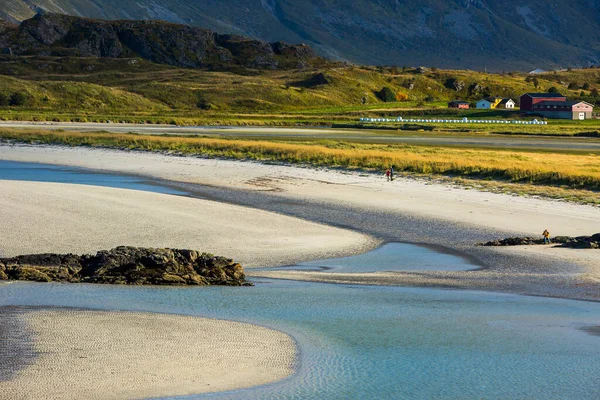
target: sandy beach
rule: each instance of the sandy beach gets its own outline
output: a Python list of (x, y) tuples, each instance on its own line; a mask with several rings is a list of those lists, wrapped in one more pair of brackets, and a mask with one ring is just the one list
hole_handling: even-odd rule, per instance
[[(247, 270), (248, 276), (336, 283), (430, 287), (508, 292), (520, 294), (600, 301), (600, 251), (577, 250), (538, 246), (491, 248), (476, 246), (480, 242), (515, 235), (539, 236), (543, 228), (555, 235), (589, 235), (600, 230), (600, 208), (547, 200), (475, 191), (431, 181), (401, 178), (389, 184), (382, 176), (358, 172), (178, 156), (152, 153), (44, 146), (0, 145), (0, 160), (37, 162), (147, 177), (192, 191), (208, 200), (129, 190), (70, 184), (11, 181), (0, 181), (0, 219), (11, 234), (0, 243), (0, 256), (44, 252), (89, 252), (124, 244), (137, 246), (191, 248), (231, 257), (246, 267), (279, 266), (304, 261), (355, 254), (369, 250), (381, 243), (398, 241), (431, 245), (464, 255), (481, 267), (470, 271), (346, 273), (269, 270)], [(280, 357), (288, 367), (264, 375), (274, 380), (290, 374), (290, 346), (282, 341), (270, 347), (269, 357)], [(38, 379), (45, 361), (41, 358), (10, 381), (11, 387)], [(27, 319), (28, 327), (39, 336), (62, 340), (56, 331), (43, 330), (36, 321), (54, 310), (40, 310)], [(73, 323), (72, 316), (61, 311), (55, 316), (61, 327), (73, 325), (75, 329), (87, 329), (84, 324)], [(232, 381), (215, 377), (210, 390), (224, 390)], [(258, 384), (262, 378), (250, 375), (254, 367), (246, 364), (247, 384)], [(56, 379), (42, 377), (47, 385), (63, 390)], [(183, 386), (181, 390), (199, 394), (202, 386)], [(212, 322), (195, 320), (194, 324), (211, 330)], [(68, 368), (67, 355), (61, 355), (59, 368)], [(226, 370), (236, 361), (232, 359), (219, 365)], [(148, 392), (138, 391), (136, 397), (148, 396)], [(111, 318), (98, 317), (110, 326)], [(234, 333), (223, 325), (223, 332)], [(136, 382), (136, 377), (125, 377)]]
[(8, 310), (0, 308), (0, 318), (5, 317), (7, 312), (24, 323), (29, 334), (3, 332), (4, 338), (16, 348), (21, 341), (29, 341), (35, 356), (26, 367), (9, 380), (0, 379), (0, 399), (13, 400), (38, 399), (110, 399), (162, 397), (222, 391), (263, 384), (280, 380), (293, 373), (297, 350), (294, 341), (284, 333), (250, 324), (202, 318), (159, 314), (92, 311), (65, 309), (12, 308)]
[(308, 168), (259, 163), (177, 156), (135, 151), (122, 151), (54, 146), (0, 145), (0, 159), (7, 160), (44, 163), (88, 168), (96, 170), (145, 176), (173, 181), (206, 185), (226, 188), (269, 192), (300, 200), (310, 200), (361, 207), (372, 211), (381, 210), (398, 212), (506, 231), (539, 236), (545, 227), (555, 234), (576, 236), (594, 233), (600, 225), (600, 208), (555, 201), (477, 191), (420, 180), (399, 178), (391, 184), (385, 181), (383, 176), (323, 168)]
[(43, 253), (67, 253), (86, 254), (123, 245), (146, 247), (164, 247), (192, 249), (232, 258), (246, 267), (259, 266), (272, 266), (293, 263), (300, 260), (325, 257), (332, 253), (361, 252), (373, 246), (377, 243), (365, 235), (268, 212), (205, 200), (139, 191), (70, 184), (10, 181), (0, 181), (0, 219), (5, 230), (12, 234), (4, 236), (0, 244), (0, 256), (8, 257), (22, 254)]
[[(18, 161), (46, 163), (143, 176), (167, 181), (195, 191), (217, 201), (250, 206), (242, 214), (251, 215), (257, 208), (361, 232), (380, 241), (400, 241), (440, 245), (478, 259), (484, 271), (497, 277), (492, 285), (487, 279), (473, 279), (473, 272), (437, 276), (434, 280), (426, 277), (391, 277), (381, 284), (429, 285), (449, 287), (502, 290), (528, 294), (538, 294), (575, 298), (600, 299), (599, 291), (579, 290), (580, 285), (566, 285), (575, 277), (593, 285), (600, 279), (600, 252), (545, 247), (479, 248), (476, 243), (512, 235), (540, 236), (542, 229), (549, 229), (553, 235), (587, 235), (598, 232), (600, 225), (600, 208), (557, 201), (477, 191), (429, 181), (400, 178), (389, 184), (382, 176), (361, 172), (189, 157), (144, 152), (57, 146), (0, 145), (0, 159)], [(331, 257), (363, 251), (376, 244), (365, 236), (359, 236), (344, 230), (331, 231), (328, 237), (315, 237), (313, 232), (304, 235), (290, 224), (290, 231), (279, 229), (287, 225), (275, 223), (267, 235), (268, 223), (247, 235), (266, 239), (262, 246), (214, 246), (218, 250), (231, 248), (227, 254), (251, 266), (280, 265), (294, 261)], [(12, 184), (12, 204), (31, 201), (24, 198), (42, 198), (43, 189), (34, 189), (42, 184)], [(228, 231), (251, 229), (252, 221), (235, 217)], [(293, 274), (294, 279), (333, 281), (324, 274), (303, 272), (301, 276)], [(91, 207), (78, 222), (84, 223), (104, 199), (86, 203)], [(156, 218), (173, 213), (171, 205), (166, 204), (158, 211), (149, 212)], [(130, 193), (133, 204), (140, 204), (140, 197), (151, 198), (157, 195), (136, 192)], [(537, 278), (536, 284), (525, 287), (518, 277), (524, 274)], [(289, 271), (250, 274), (283, 278), (292, 276)], [(187, 244), (183, 238), (191, 234), (179, 235), (155, 235), (173, 238), (173, 242)], [(16, 198), (14, 194), (22, 191), (37, 190), (37, 195)], [(292, 238), (310, 238), (296, 247), (287, 245)], [(107, 189), (87, 189), (77, 193), (88, 196)], [(63, 186), (49, 195), (49, 199), (71, 189)], [(135, 238), (140, 229), (129, 229), (124, 237)], [(278, 255), (283, 249), (272, 243), (285, 243), (288, 256)], [(22, 216), (12, 212), (9, 217), (16, 225)], [(53, 201), (59, 205), (73, 194), (66, 194)], [(38, 247), (48, 235), (47, 231), (39, 235)], [(21, 214), (47, 206), (36, 204)], [(221, 235), (203, 235), (204, 240), (213, 240)], [(24, 238), (40, 230), (27, 229)], [(17, 239), (13, 246), (19, 246), (22, 241)], [(289, 219), (301, 225), (307, 222)], [(86, 247), (90, 249), (99, 244), (93, 243)], [(182, 227), (181, 222), (170, 226)], [(23, 250), (14, 247), (13, 253)]]

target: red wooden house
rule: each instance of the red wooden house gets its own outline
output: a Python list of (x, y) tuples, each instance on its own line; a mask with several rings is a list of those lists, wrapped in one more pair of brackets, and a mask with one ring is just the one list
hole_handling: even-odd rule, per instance
[(534, 106), (538, 103), (546, 101), (559, 102), (566, 102), (567, 98), (558, 93), (526, 93), (520, 97), (520, 110), (530, 112), (534, 111)]

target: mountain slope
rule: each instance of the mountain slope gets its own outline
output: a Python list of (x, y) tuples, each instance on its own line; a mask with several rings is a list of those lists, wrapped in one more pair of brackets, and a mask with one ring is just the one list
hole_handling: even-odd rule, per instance
[(299, 69), (325, 62), (306, 45), (289, 45), (283, 42), (269, 43), (236, 35), (221, 35), (206, 29), (161, 21), (112, 21), (89, 19), (59, 14), (43, 13), (22, 22), (18, 27), (8, 24), (0, 25), (0, 47), (4, 53), (16, 55), (39, 55), (119, 58), (137, 56), (157, 63), (192, 68), (204, 68), (216, 70), (230, 69), (236, 67), (259, 69)]
[(96, 18), (119, 19), (159, 19), (198, 26), (222, 32), (242, 34), (268, 41), (283, 40), (290, 42), (305, 42), (316, 48), (323, 55), (366, 64), (430, 65), (445, 67), (504, 69), (552, 68), (568, 66), (584, 66), (600, 63), (600, 39), (596, 33), (600, 28), (600, 4), (594, 0), (573, 0), (569, 2), (558, 0), (423, 0), (249, 0), (242, 2), (230, 0), (139, 0), (130, 3), (117, 0), (3, 0), (0, 10), (0, 15), (12, 22), (21, 21), (40, 11), (49, 11)]

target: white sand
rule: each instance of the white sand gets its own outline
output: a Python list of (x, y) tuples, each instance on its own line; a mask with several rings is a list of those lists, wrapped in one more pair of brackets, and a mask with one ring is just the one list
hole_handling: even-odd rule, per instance
[[(600, 231), (600, 208), (557, 201), (483, 192), (419, 180), (399, 178), (392, 183), (386, 182), (384, 178), (368, 174), (331, 170), (324, 168), (307, 168), (292, 166), (270, 165), (259, 163), (172, 156), (154, 153), (50, 146), (0, 145), (0, 159), (7, 160), (47, 163), (142, 175), (176, 181), (261, 191), (269, 191), (275, 195), (290, 197), (299, 200), (305, 199), (333, 204), (342, 204), (374, 210), (382, 210), (423, 217), (430, 217), (479, 227), (512, 232), (524, 235), (539, 236), (544, 229), (548, 229), (552, 235), (565, 235), (570, 236), (589, 235)], [(555, 249), (548, 251), (537, 249), (527, 254), (551, 258), (555, 260), (579, 263), (587, 271), (599, 277), (600, 251), (586, 252), (584, 258), (576, 257), (571, 249)], [(525, 250), (515, 249), (506, 251), (522, 252)]]
[(29, 329), (33, 331), (34, 349), (40, 355), (11, 381), (0, 381), (0, 400), (46, 399), (118, 399), (184, 395), (229, 390), (273, 382), (292, 374), (297, 352), (294, 342), (289, 336), (277, 331), (249, 324), (201, 318), (158, 314), (65, 310), (39, 310), (25, 312), (23, 316)]
[(0, 243), (0, 256), (50, 252), (55, 253), (90, 253), (122, 245), (153, 247), (188, 248), (233, 258), (245, 267), (288, 264), (305, 259), (321, 258), (333, 253), (354, 253), (371, 247), (376, 243), (364, 235), (273, 213), (198, 199), (138, 191), (80, 185), (11, 181), (0, 181), (0, 218), (3, 234)]
[(268, 165), (255, 162), (245, 162), (169, 156), (155, 153), (116, 151), (96, 149), (39, 146), (10, 146), (0, 145), (0, 160), (24, 161), (83, 167), (107, 171), (144, 175), (177, 181), (254, 190), (268, 190), (288, 196), (332, 202), (438, 218), (501, 230), (506, 230), (539, 236), (544, 229), (549, 229), (552, 235), (587, 235), (600, 231), (600, 208), (532, 198), (482, 192), (410, 179), (398, 179), (392, 183), (385, 182), (385, 178), (365, 174), (288, 166)]

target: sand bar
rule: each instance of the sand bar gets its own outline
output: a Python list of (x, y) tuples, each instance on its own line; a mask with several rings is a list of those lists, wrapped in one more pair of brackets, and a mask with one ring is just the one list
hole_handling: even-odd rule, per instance
[[(47, 146), (1, 145), (0, 159), (46, 163), (141, 175), (185, 183), (217, 199), (251, 206), (363, 232), (383, 240), (441, 245), (467, 254), (479, 260), (493, 283), (488, 282), (481, 272), (468, 272), (431, 276), (398, 274), (386, 277), (351, 278), (356, 283), (367, 283), (468, 288), (596, 300), (600, 300), (600, 251), (580, 251), (539, 246), (534, 248), (480, 248), (475, 243), (512, 235), (526, 235), (539, 236), (544, 229), (549, 229), (551, 234), (576, 236), (596, 233), (600, 226), (600, 208), (542, 199), (468, 190), (447, 184), (415, 179), (400, 179), (388, 184), (383, 176), (338, 170), (187, 157), (145, 152)], [(342, 278), (319, 273), (288, 274), (284, 271), (267, 273), (272, 277), (341, 282)], [(263, 272), (250, 272), (255, 276)], [(338, 256), (330, 252), (329, 257)]]
[[(289, 336), (278, 331), (244, 323), (193, 317), (158, 314), (92, 311), (67, 309), (23, 309), (18, 315), (30, 332), (36, 358), (9, 380), (0, 382), (0, 399), (13, 400), (38, 399), (112, 399), (162, 397), (230, 390), (273, 382), (284, 378), (293, 373), (297, 354), (295, 343)], [(3, 311), (0, 307), (0, 319)]]
[(325, 257), (333, 253), (351, 253), (363, 251), (375, 245), (374, 241), (365, 235), (268, 212), (205, 200), (147, 192), (82, 185), (13, 181), (0, 181), (0, 219), (4, 233), (0, 246), (0, 256), (8, 257), (21, 254), (44, 253), (70, 253), (85, 254), (122, 245), (153, 247), (190, 248), (232, 258), (246, 267), (288, 264), (301, 260)]
[(0, 159), (82, 167), (105, 171), (134, 174), (176, 181), (250, 190), (275, 192), (298, 199), (311, 199), (353, 205), (375, 210), (406, 212), (427, 217), (440, 218), (459, 223), (472, 224), (489, 228), (539, 236), (544, 229), (548, 229), (554, 234), (574, 236), (595, 233), (600, 225), (600, 208), (555, 201), (477, 191), (412, 179), (398, 179), (390, 184), (381, 176), (333, 170), (322, 168), (305, 168), (294, 166), (270, 165), (261, 163), (171, 156), (157, 153), (49, 146), (0, 145)]

